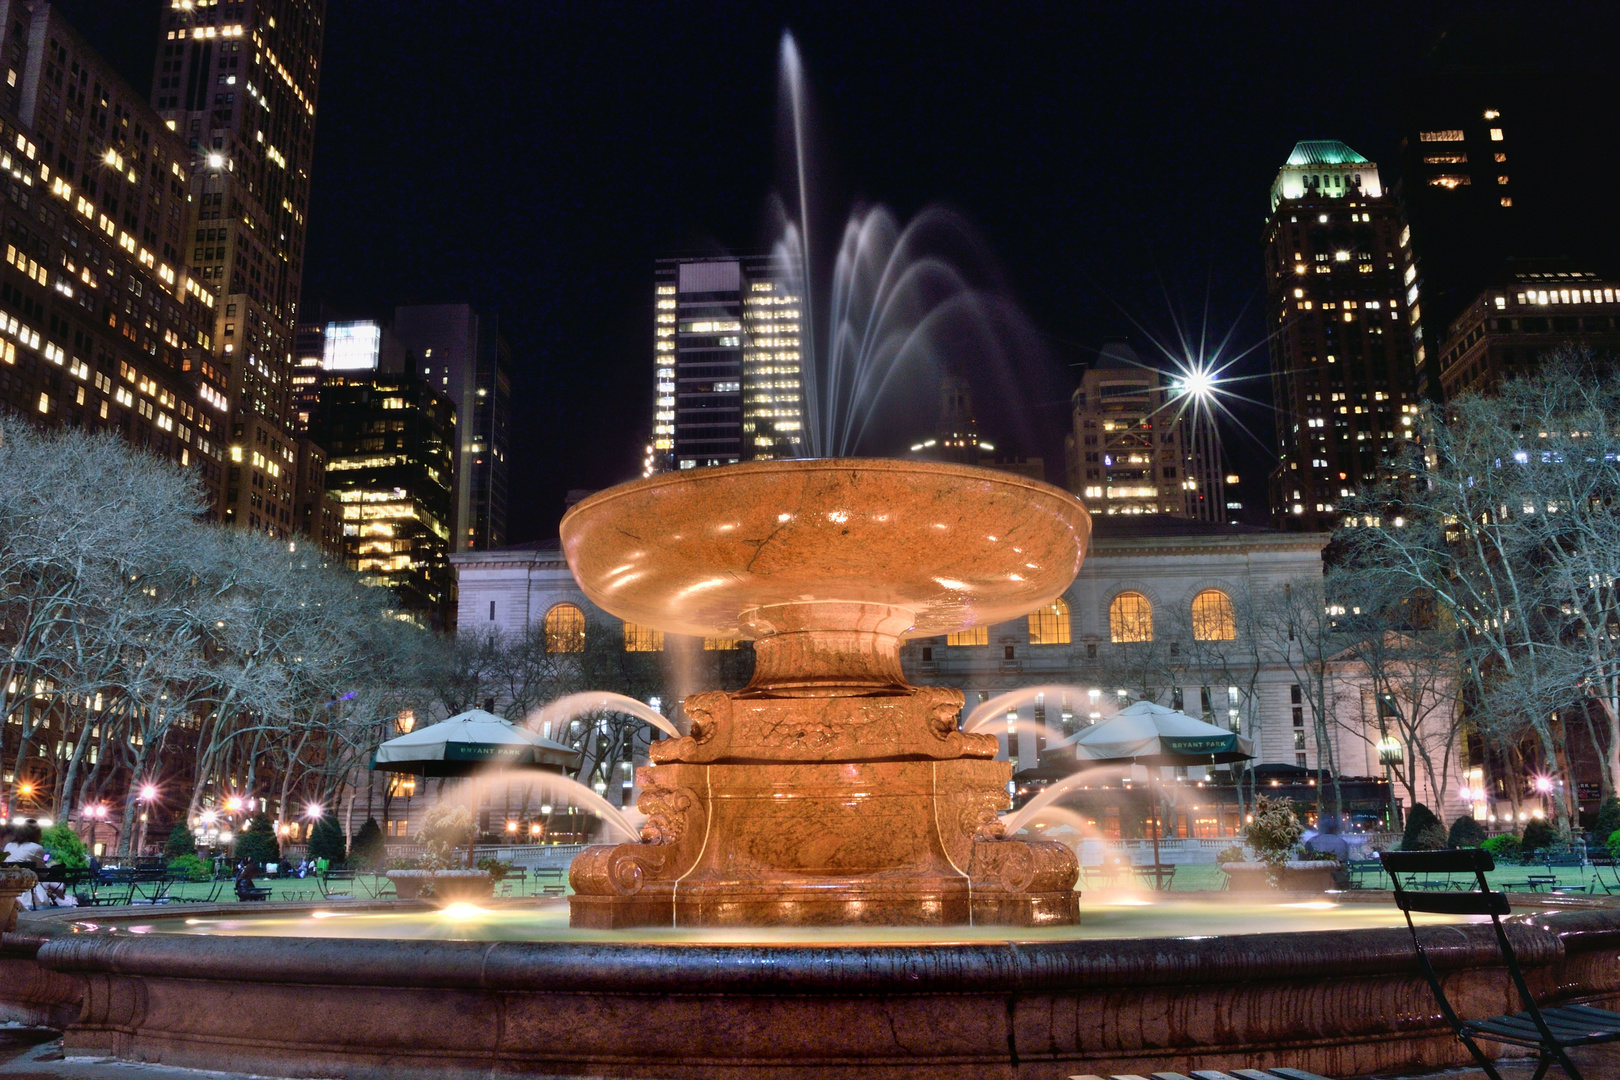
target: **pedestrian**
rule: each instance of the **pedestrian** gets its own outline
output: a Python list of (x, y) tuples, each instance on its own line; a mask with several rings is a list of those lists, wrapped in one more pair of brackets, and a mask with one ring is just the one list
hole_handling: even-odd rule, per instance
[(42, 842), (42, 833), (35, 819), (29, 819), (26, 823), (14, 830), (12, 840), (4, 846), (5, 861), (43, 866), (48, 857)]

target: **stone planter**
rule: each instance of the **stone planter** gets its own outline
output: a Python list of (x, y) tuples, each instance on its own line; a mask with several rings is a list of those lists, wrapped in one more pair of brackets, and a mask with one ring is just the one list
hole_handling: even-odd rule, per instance
[(386, 872), (386, 877), (393, 883), (398, 898), (404, 900), (413, 900), (419, 898), (423, 888), (430, 880), (432, 872), (425, 870), (392, 870)]
[[(1290, 892), (1324, 892), (1334, 887), (1334, 874), (1341, 867), (1338, 862), (1330, 860), (1290, 860), (1280, 869), (1278, 889)], [(1264, 892), (1273, 890), (1266, 864), (1258, 862), (1224, 863), (1219, 865), (1228, 877), (1230, 890), (1234, 892)]]
[(421, 898), (425, 887), (431, 885), (431, 899), (440, 905), (489, 899), (493, 894), (493, 880), (489, 872), (480, 870), (451, 870), (439, 871), (417, 870), (387, 871), (386, 877), (394, 884), (397, 896), (404, 901)]
[(468, 903), (491, 898), (493, 894), (493, 877), (488, 871), (478, 870), (435, 871), (432, 876), (433, 902), (442, 905), (457, 903)]
[(17, 916), (17, 898), (35, 887), (38, 879), (33, 872), (22, 867), (0, 869), (0, 934), (15, 928)]

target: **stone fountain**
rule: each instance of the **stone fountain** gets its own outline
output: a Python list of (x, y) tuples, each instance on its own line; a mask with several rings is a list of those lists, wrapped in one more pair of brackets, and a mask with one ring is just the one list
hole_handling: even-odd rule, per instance
[(738, 693), (702, 692), (686, 698), (690, 734), (656, 744), (639, 775), (642, 842), (590, 847), (571, 866), (571, 924), (577, 927), (800, 925), (1055, 925), (1077, 922), (1076, 857), (1060, 843), (1007, 839), (997, 815), (1009, 805), (1010, 762), (996, 761), (997, 738), (958, 730), (961, 691), (906, 684), (898, 657), (900, 641), (1010, 620), (1058, 597), (1078, 572), (1090, 536), (1089, 514), (1075, 497), (1037, 481), (968, 466), (883, 460), (831, 459), (751, 463), (667, 474), (610, 489), (578, 504), (561, 522), (563, 550), (582, 589), (597, 605), (627, 621), (676, 634), (753, 639), (757, 662), (752, 682)]

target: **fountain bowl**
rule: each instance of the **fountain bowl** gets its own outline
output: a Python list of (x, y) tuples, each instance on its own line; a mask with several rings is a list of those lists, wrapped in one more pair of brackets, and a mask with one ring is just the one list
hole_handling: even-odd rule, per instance
[(993, 736), (958, 731), (961, 691), (908, 685), (898, 657), (901, 640), (1006, 621), (1054, 599), (1073, 581), (1089, 541), (1090, 515), (1072, 494), (1016, 475), (953, 464), (857, 459), (755, 462), (667, 474), (610, 489), (578, 504), (560, 525), (564, 552), (580, 586), (594, 603), (626, 621), (673, 633), (753, 640), (755, 663), (750, 685), (738, 693), (702, 692), (684, 699), (690, 733), (654, 746), (638, 777), (646, 823), (639, 843), (589, 847), (570, 867), (572, 919), (577, 927), (790, 925), (1067, 924), (1077, 920), (1075, 855), (1060, 844), (1006, 839), (996, 813), (1007, 806), (1011, 769)]
[(824, 609), (836, 623), (846, 605), (889, 610), (897, 637), (927, 637), (1004, 621), (1053, 600), (1074, 580), (1090, 537), (1090, 516), (1077, 498), (1055, 487), (1015, 475), (966, 465), (875, 459), (820, 459), (755, 462), (663, 474), (603, 491), (575, 505), (560, 527), (563, 550), (582, 589), (594, 603), (628, 621), (674, 633), (711, 637), (756, 638), (770, 635), (784, 613), (795, 622), (809, 606)]

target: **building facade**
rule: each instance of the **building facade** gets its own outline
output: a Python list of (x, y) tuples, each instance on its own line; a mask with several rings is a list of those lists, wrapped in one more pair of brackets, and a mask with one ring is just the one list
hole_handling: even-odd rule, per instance
[(458, 423), (455, 469), (455, 551), (484, 550), (505, 546), (507, 509), (511, 350), (493, 314), (483, 313), (466, 304), (401, 306), (395, 309), (391, 332), (415, 364), (418, 373), (454, 402)]
[(1563, 346), (1620, 356), (1620, 281), (1583, 270), (1542, 268), (1510, 261), (1498, 282), (1485, 289), (1450, 325), (1440, 341), (1437, 365), (1444, 395), (1448, 400), (1466, 392), (1489, 392), (1507, 378), (1533, 374), (1545, 354)]
[(0, 222), (6, 259), (0, 267), (0, 401), (36, 423), (115, 431), (159, 455), (195, 469), (212, 499), (218, 497), (230, 435), (225, 381), (211, 359), (219, 301), (215, 289), (187, 266), (185, 242), (190, 154), (159, 117), (46, 2), (0, 0), (0, 58), (9, 74), (0, 96)]
[(453, 526), (453, 452), (457, 426), (452, 402), (423, 379), (410, 374), (331, 372), (323, 379), (310, 425), (310, 439), (326, 452), (326, 487), (340, 507), (344, 560), (369, 584), (390, 588), (398, 595), (400, 607), (436, 627), (448, 627), (455, 611), (455, 586), (448, 562)]
[[(294, 339), (303, 263), (324, 20), (324, 0), (248, 0), (207, 4), (172, 1), (163, 13), (151, 101), (168, 127), (187, 147), (186, 180), (191, 201), (180, 256), (217, 296), (208, 365), (225, 382), (235, 429), (257, 446), (259, 437), (296, 447), (290, 416)], [(243, 463), (236, 482), (221, 485), (221, 518), (282, 535), (292, 523), (291, 494), (270, 513), (254, 505), (255, 495), (275, 485), (275, 478)]]
[(1336, 140), (1299, 142), (1271, 187), (1271, 212), (1264, 231), (1269, 347), (1280, 462), (1270, 477), (1271, 511), (1278, 527), (1310, 531), (1333, 528), (1341, 502), (1378, 475), (1379, 464), (1408, 437), (1417, 405), (1411, 329), (1420, 313), (1406, 303), (1401, 252), (1407, 241), (1394, 200), (1383, 192), (1376, 165)]
[(727, 464), (745, 460), (800, 457), (807, 452), (801, 346), (800, 296), (782, 262), (772, 257), (661, 259), (655, 269), (654, 310), (655, 417), (646, 463), (646, 472)]
[[(1320, 762), (1312, 715), (1300, 697), (1293, 668), (1270, 660), (1212, 662), (1210, 655), (1235, 628), (1246, 599), (1319, 574), (1327, 536), (1157, 516), (1096, 517), (1090, 550), (1077, 578), (1058, 600), (1022, 619), (902, 645), (902, 666), (912, 684), (960, 687), (967, 698), (963, 716), (1003, 693), (1029, 691), (1025, 700), (998, 711), (988, 730), (1000, 738), (999, 758), (1012, 761), (1021, 787), (1069, 775), (1080, 767), (1066, 737), (1146, 695), (1145, 674), (1159, 703), (1238, 729), (1254, 740), (1258, 765), (1307, 789)], [(597, 627), (629, 646), (644, 639), (585, 599), (555, 543), (451, 556), (458, 578), (459, 634), (488, 629), (512, 635), (552, 623)], [(1390, 795), (1378, 753), (1378, 717), (1366, 692), (1370, 681), (1350, 665), (1337, 665), (1328, 724), (1332, 761), (1340, 777), (1361, 777), (1377, 812)], [(1181, 835), (1230, 835), (1241, 826), (1229, 777), (1220, 772), (1192, 769), (1166, 779), (1209, 794), (1206, 800), (1188, 798)], [(1420, 785), (1419, 797), (1448, 817), (1471, 809), (1460, 799), (1461, 782), (1453, 778), (1443, 806), (1429, 787)], [(657, 642), (660, 650), (701, 649), (704, 643), (668, 635)], [(1117, 769), (1105, 782), (1116, 804), (1126, 790)], [(1096, 826), (1104, 836), (1129, 836), (1131, 828), (1109, 834), (1108, 815), (1099, 807)], [(1127, 648), (1146, 646), (1153, 654), (1147, 662), (1124, 657)]]
[(1213, 522), (1225, 520), (1219, 435), (1214, 422), (1183, 397), (1167, 375), (1145, 364), (1127, 342), (1107, 342), (1071, 398), (1072, 431), (1066, 436), (1066, 477), (1069, 490), (1102, 515), (1161, 514)]

